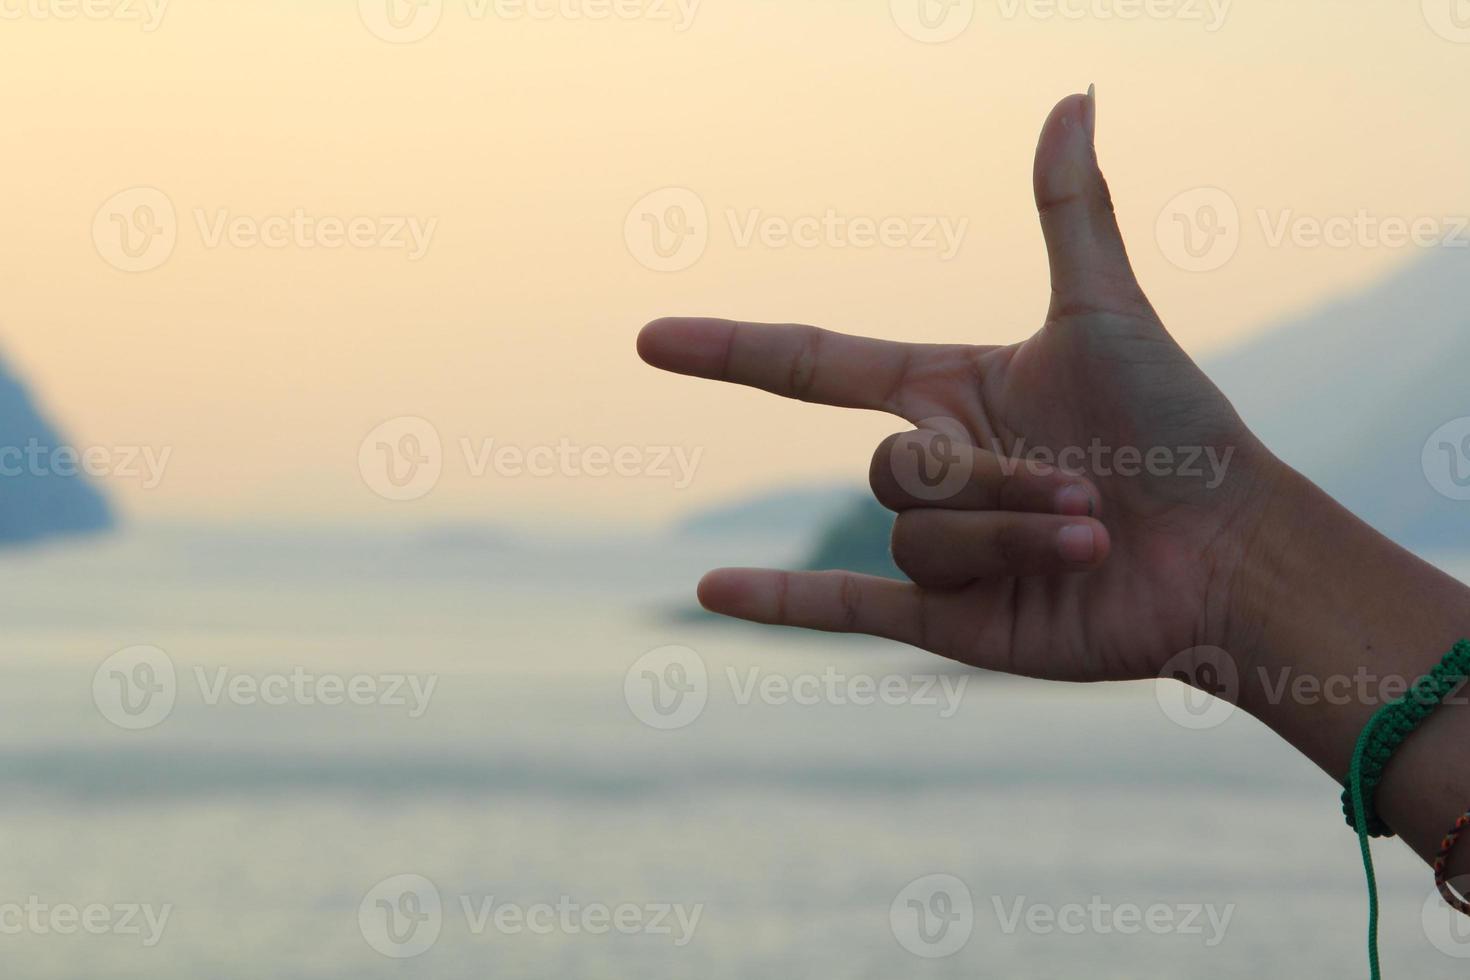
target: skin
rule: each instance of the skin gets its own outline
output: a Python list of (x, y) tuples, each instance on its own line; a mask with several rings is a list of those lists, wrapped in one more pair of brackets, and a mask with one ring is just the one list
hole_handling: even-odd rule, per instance
[[(896, 513), (892, 552), (908, 583), (838, 571), (716, 570), (702, 579), (698, 596), (708, 610), (757, 622), (885, 636), (979, 667), (1068, 682), (1178, 677), (1238, 702), (1340, 781), (1345, 777), (1357, 733), (1382, 701), (1402, 694), (1372, 683), (1332, 699), (1293, 696), (1280, 679), (1417, 678), (1470, 630), (1470, 590), (1376, 534), (1272, 454), (1246, 428), (1228, 401), (1169, 335), (1134, 277), (1094, 150), (1096, 103), (1090, 92), (1060, 101), (1043, 126), (1035, 157), (1034, 191), (1049, 257), (1051, 292), (1046, 319), (1033, 336), (1009, 346), (923, 345), (859, 338), (810, 327), (671, 317), (648, 324), (638, 337), (638, 352), (652, 366), (683, 374), (732, 382), (811, 402), (889, 412), (914, 426), (887, 438), (874, 452), (870, 478), (877, 499)], [(1378, 795), (1379, 812), (1422, 857), (1431, 858), (1445, 830), (1470, 802), (1470, 767), (1444, 765), (1470, 737), (1470, 711), (1451, 705), (1437, 711), (1394, 756)], [(1163, 466), (1124, 466), (1124, 448), (1169, 451)], [(1186, 447), (1227, 462), (1220, 477), (1201, 461), (1187, 474)], [(1220, 687), (1218, 671), (1200, 673), (1201, 657), (1227, 669), (1234, 682)], [(1452, 873), (1470, 871), (1470, 846), (1458, 849)], [(1084, 450), (1094, 445), (1109, 451), (1100, 464)]]

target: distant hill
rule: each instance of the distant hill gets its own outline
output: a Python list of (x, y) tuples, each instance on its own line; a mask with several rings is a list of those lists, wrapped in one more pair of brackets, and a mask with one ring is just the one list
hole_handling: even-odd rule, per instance
[[(26, 389), (4, 365), (0, 363), (0, 546), (34, 542), (55, 535), (103, 531), (113, 526), (113, 516), (102, 494), (87, 478), (74, 472), (75, 460), (59, 467), (51, 464), (53, 450), (69, 445), (35, 408)], [(41, 460), (41, 465), (33, 465), (32, 460)]]
[(1470, 413), (1470, 248), (1442, 248), (1430, 251), (1389, 276), (1323, 306), (1311, 314), (1273, 326), (1253, 341), (1204, 365), (1266, 445), (1378, 529), (1405, 546), (1416, 549), (1470, 547), (1470, 503), (1438, 494), (1427, 479), (1421, 457), (1427, 438), (1443, 424)]
[(779, 537), (813, 537), (818, 529), (850, 502), (856, 489), (850, 484), (824, 484), (779, 489), (700, 511), (680, 522), (675, 529), (678, 534), (713, 536), (734, 534)]
[(848, 504), (828, 522), (820, 535), (806, 564), (808, 570), (841, 569), (900, 579), (903, 575), (892, 561), (889, 544), (895, 515), (882, 506), (867, 492), (850, 490)]

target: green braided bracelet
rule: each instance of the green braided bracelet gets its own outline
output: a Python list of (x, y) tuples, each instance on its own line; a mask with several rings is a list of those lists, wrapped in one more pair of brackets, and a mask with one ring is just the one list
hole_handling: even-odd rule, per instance
[(1445, 697), (1470, 675), (1470, 642), (1462, 638), (1429, 673), (1419, 678), (1405, 696), (1380, 707), (1363, 728), (1355, 746), (1343, 799), (1349, 825), (1357, 831), (1369, 896), (1368, 951), (1371, 980), (1379, 980), (1380, 973), (1377, 943), (1378, 899), (1368, 835), (1391, 836), (1393, 832), (1377, 815), (1373, 805), (1374, 795), (1389, 757), (1410, 733), (1443, 701)]
[[(1355, 772), (1360, 772), (1367, 834), (1374, 837), (1391, 837), (1394, 833), (1378, 816), (1374, 802), (1376, 791), (1389, 758), (1408, 735), (1417, 728), (1454, 688), (1470, 674), (1470, 642), (1462, 638), (1437, 665), (1414, 683), (1406, 695), (1381, 707), (1363, 730), (1364, 745), (1360, 771), (1355, 767)], [(1350, 777), (1342, 794), (1342, 805), (1347, 824), (1356, 831), (1359, 825), (1355, 820)]]

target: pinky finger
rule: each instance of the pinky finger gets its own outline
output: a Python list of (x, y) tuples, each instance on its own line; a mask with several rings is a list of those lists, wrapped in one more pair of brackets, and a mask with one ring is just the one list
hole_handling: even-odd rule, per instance
[(712, 612), (755, 622), (845, 633), (860, 633), (888, 638), (918, 646), (923, 646), (923, 602), (921, 590), (911, 583), (841, 571), (792, 572), (766, 569), (727, 568), (709, 572), (700, 583), (698, 593), (701, 604)]

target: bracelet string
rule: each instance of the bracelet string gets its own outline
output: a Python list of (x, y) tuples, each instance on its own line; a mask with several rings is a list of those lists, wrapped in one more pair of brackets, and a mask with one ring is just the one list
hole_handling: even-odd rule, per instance
[(1385, 704), (1376, 711), (1362, 730), (1355, 746), (1343, 799), (1347, 820), (1358, 836), (1369, 898), (1369, 913), (1367, 942), (1371, 979), (1381, 978), (1377, 945), (1378, 897), (1369, 841), (1370, 836), (1392, 836), (1393, 832), (1377, 814), (1374, 798), (1388, 760), (1397, 748), (1452, 691), (1470, 675), (1470, 641), (1461, 638), (1430, 672), (1417, 679), (1405, 696)]

